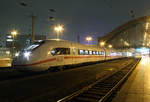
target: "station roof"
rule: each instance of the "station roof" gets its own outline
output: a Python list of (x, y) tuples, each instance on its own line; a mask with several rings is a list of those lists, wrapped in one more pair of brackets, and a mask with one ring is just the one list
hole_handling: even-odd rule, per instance
[[(128, 39), (128, 42), (130, 42), (130, 47), (137, 47), (143, 45), (144, 41), (144, 38), (143, 41), (139, 40), (141, 36), (141, 35), (144, 36), (144, 34), (146, 31), (148, 35), (150, 33), (149, 29), (145, 29), (147, 28), (145, 27), (147, 22), (150, 22), (150, 16), (143, 16), (145, 17), (140, 17), (127, 22), (128, 23), (123, 24), (120, 26), (116, 28), (112, 31), (105, 35), (106, 36), (100, 37), (98, 39), (98, 43), (102, 42), (100, 41), (105, 41), (105, 43), (108, 43), (113, 45), (114, 46), (115, 44), (115, 47), (120, 47), (124, 46), (125, 47), (124, 45), (118, 45), (120, 41), (120, 39)], [(134, 36), (139, 36), (138, 39), (139, 43), (138, 41), (138, 44), (137, 41), (136, 41), (136, 45), (133, 41), (134, 40), (137, 40), (137, 39), (134, 39)], [(140, 34), (135, 33), (138, 31), (136, 29), (137, 25), (141, 25), (138, 28), (138, 29), (140, 32)], [(128, 32), (128, 34), (126, 34), (126, 38), (123, 34), (123, 32)], [(132, 33), (133, 37), (128, 36), (131, 35)], [(148, 28), (150, 27), (149, 25)], [(147, 37), (148, 39), (148, 36)]]

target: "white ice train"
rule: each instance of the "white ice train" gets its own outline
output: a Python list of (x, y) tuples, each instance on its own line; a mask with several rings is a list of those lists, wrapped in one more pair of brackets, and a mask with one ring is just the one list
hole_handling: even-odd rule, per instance
[(43, 71), (47, 70), (52, 67), (59, 66), (71, 65), (76, 64), (88, 62), (111, 59), (115, 58), (122, 57), (122, 55), (121, 53), (111, 49), (104, 49), (97, 46), (87, 45), (76, 43), (70, 41), (58, 40), (43, 40), (45, 41), (36, 42), (22, 51), (19, 55), (18, 57), (14, 58), (12, 64), (14, 67), (16, 69), (24, 71), (24, 70), (37, 71)]

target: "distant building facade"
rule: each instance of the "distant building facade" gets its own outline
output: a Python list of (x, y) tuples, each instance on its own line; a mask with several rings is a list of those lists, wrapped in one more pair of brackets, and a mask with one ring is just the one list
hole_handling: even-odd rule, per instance
[(11, 57), (10, 53), (10, 49), (8, 48), (0, 47), (0, 59), (3, 58), (10, 58)]
[[(7, 35), (5, 40), (6, 42), (6, 47), (8, 48), (12, 48), (14, 46), (17, 51), (21, 50), (30, 45), (31, 43), (31, 35), (23, 35), (19, 34), (18, 36), (17, 34), (17, 38), (16, 36), (14, 40), (13, 37), (11, 35)], [(38, 40), (45, 40), (46, 39), (46, 35), (35, 35), (35, 41)]]
[(0, 47), (5, 47), (6, 45), (6, 35), (1, 33), (0, 34)]
[[(13, 56), (12, 55), (12, 51), (15, 55), (15, 51), (16, 52), (20, 51), (31, 44), (31, 35), (28, 35), (18, 34), (15, 38), (14, 40), (13, 37), (9, 34), (0, 34), (0, 58), (4, 58)], [(38, 40), (44, 40), (46, 39), (46, 35), (35, 35), (35, 41)]]

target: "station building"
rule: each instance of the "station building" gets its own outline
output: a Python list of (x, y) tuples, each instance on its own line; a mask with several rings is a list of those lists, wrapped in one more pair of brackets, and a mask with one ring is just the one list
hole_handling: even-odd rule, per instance
[(6, 45), (6, 35), (1, 33), (0, 34), (0, 47), (5, 47)]
[(148, 54), (149, 53), (150, 43), (150, 16), (146, 16), (142, 17), (136, 18), (118, 27), (104, 36), (103, 37), (99, 37), (98, 40), (98, 45), (100, 46), (101, 42), (105, 42), (105, 47), (109, 46), (107, 45), (111, 45), (114, 47), (112, 48), (121, 49), (133, 49), (137, 51), (143, 52), (143, 50), (145, 54)]

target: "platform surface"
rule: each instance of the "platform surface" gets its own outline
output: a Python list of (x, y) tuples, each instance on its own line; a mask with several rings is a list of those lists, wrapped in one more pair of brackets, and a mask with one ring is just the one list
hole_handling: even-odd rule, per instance
[(141, 61), (140, 62), (137, 66), (136, 68), (128, 79), (121, 88), (119, 92), (118, 92), (116, 96), (112, 101), (113, 102), (150, 102), (150, 58), (148, 57), (142, 57)]

